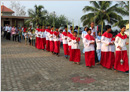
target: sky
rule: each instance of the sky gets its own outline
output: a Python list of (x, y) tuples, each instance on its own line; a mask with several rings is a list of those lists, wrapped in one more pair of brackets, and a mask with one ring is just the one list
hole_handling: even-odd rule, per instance
[[(56, 11), (54, 12), (58, 15), (64, 15), (71, 21), (75, 20), (74, 21), (74, 25), (79, 25), (79, 23), (81, 27), (82, 25), (82, 24), (80, 20), (81, 16), (83, 16), (85, 14), (82, 10), (85, 6), (89, 6), (92, 5), (88, 2), (90, 1), (19, 1), (20, 4), (24, 6), (25, 6), (25, 10), (27, 14), (27, 10), (30, 9), (34, 9), (34, 5), (36, 4), (37, 5), (43, 5), (46, 10), (50, 13)], [(3, 4), (7, 7), (10, 8), (11, 1), (1, 1), (1, 4)], [(128, 19), (130, 17), (123, 17), (124, 19)], [(117, 1), (113, 1), (113, 4), (117, 3), (115, 2)]]

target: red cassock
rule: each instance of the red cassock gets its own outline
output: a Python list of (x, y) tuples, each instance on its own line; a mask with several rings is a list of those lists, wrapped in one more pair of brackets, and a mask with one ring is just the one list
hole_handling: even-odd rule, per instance
[[(70, 59), (68, 60), (75, 62), (80, 62), (81, 58), (81, 55), (79, 45), (77, 42), (76, 37), (72, 37), (71, 39), (72, 39), (71, 51), (70, 55)], [(80, 38), (78, 37), (79, 42), (80, 40)]]
[(38, 32), (38, 38), (37, 42), (38, 40), (37, 45), (37, 49), (41, 49), (41, 33), (42, 29), (39, 29)]
[(39, 35), (40, 29), (39, 28), (35, 29), (37, 30), (36, 35), (36, 44), (35, 45), (37, 49), (39, 47), (40, 39), (40, 33)]
[(69, 33), (68, 36), (68, 45), (69, 49), (68, 53), (70, 56), (71, 50), (72, 41), (70, 43), (69, 40), (72, 40), (73, 35), (74, 34)]
[(51, 29), (46, 29), (46, 50), (49, 51), (50, 51), (50, 45), (49, 36)]
[(45, 35), (45, 29), (41, 29), (41, 40), (40, 45), (41, 43), (41, 49), (45, 49), (45, 42), (46, 44)]
[(111, 42), (112, 42), (112, 34), (110, 33), (105, 32), (102, 36), (101, 39), (102, 44), (101, 51), (101, 60), (100, 64), (104, 67), (108, 68), (109, 69), (113, 68), (115, 59), (114, 52), (112, 50), (111, 45), (108, 44)]
[(52, 30), (49, 35), (50, 47), (50, 52), (53, 52), (54, 50), (54, 44), (53, 37), (51, 39), (51, 36), (53, 36), (53, 32)]
[[(115, 58), (114, 69), (118, 70), (119, 71), (123, 71), (124, 72), (129, 71), (129, 67), (128, 58), (126, 44), (127, 35), (125, 34), (126, 35), (121, 35), (121, 33), (119, 33), (116, 37), (115, 41), (116, 47), (116, 54)], [(124, 62), (123, 63), (122, 65), (120, 61), (121, 59), (122, 58)], [(118, 47), (119, 45), (122, 49), (122, 52)]]
[(60, 42), (58, 37), (57, 37), (59, 34), (59, 32), (54, 31), (54, 39), (53, 37), (54, 41), (54, 52), (56, 53), (60, 53)]
[(87, 34), (84, 39), (83, 41), (84, 45), (85, 53), (85, 60), (86, 66), (92, 67), (90, 66), (95, 66), (95, 51), (94, 44), (90, 44), (90, 43), (95, 41), (95, 38), (92, 36), (88, 34)]
[(71, 33), (68, 32), (69, 33), (67, 34), (67, 32), (63, 32), (62, 33), (63, 44), (64, 54), (65, 55), (69, 55), (68, 44), (68, 43), (67, 39), (64, 38), (67, 38), (67, 35)]

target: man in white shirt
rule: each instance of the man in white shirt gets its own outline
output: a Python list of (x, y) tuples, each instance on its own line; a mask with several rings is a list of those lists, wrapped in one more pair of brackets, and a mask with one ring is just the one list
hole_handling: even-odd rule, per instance
[(7, 23), (4, 29), (4, 34), (3, 38), (5, 38), (7, 34), (8, 25)]
[(8, 35), (7, 34), (9, 31), (9, 25), (7, 23), (7, 26), (5, 28), (5, 33), (6, 39), (8, 39)]

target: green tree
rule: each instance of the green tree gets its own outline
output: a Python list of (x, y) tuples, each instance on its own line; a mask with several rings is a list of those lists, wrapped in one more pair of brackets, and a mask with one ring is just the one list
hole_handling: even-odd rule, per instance
[(90, 3), (94, 6), (85, 6), (83, 9), (84, 12), (87, 13), (85, 12), (90, 11), (90, 13), (83, 15), (81, 18), (82, 23), (83, 21), (83, 26), (86, 25), (87, 25), (91, 22), (95, 22), (96, 26), (98, 24), (102, 25), (101, 34), (103, 31), (103, 23), (104, 25), (106, 21), (107, 22), (111, 24), (113, 24), (117, 22), (118, 21), (123, 19), (121, 15), (127, 15), (127, 12), (125, 11), (124, 10), (122, 7), (118, 7), (117, 8), (118, 4), (112, 5), (112, 1), (90, 1)]
[(42, 25), (43, 25), (43, 20), (45, 20), (47, 15), (47, 10), (44, 9), (44, 6), (40, 5), (39, 6), (35, 5), (34, 8), (36, 9), (32, 10), (34, 9), (30, 9), (29, 8), (28, 13), (31, 18), (32, 19), (29, 19), (25, 22), (28, 23), (33, 22), (34, 27), (36, 27), (37, 24)]

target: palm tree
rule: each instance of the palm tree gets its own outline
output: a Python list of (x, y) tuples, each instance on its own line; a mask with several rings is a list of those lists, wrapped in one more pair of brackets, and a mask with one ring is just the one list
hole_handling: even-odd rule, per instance
[(40, 5), (38, 6), (36, 5), (34, 6), (35, 10), (31, 9), (28, 10), (29, 16), (32, 17), (32, 18), (26, 21), (27, 23), (34, 22), (32, 23), (36, 26), (38, 24), (43, 25), (44, 23), (45, 18), (46, 19), (47, 14), (47, 10), (44, 9), (44, 6)]
[(81, 17), (81, 21), (83, 22), (83, 26), (89, 24), (91, 22), (95, 22), (95, 24), (99, 24), (102, 25), (101, 34), (103, 31), (103, 23), (104, 25), (106, 21), (107, 22), (111, 24), (113, 24), (117, 22), (118, 21), (123, 19), (121, 15), (127, 15), (127, 14), (126, 10), (125, 12), (123, 8), (119, 7), (118, 6), (117, 8), (118, 4), (112, 5), (112, 1), (91, 1), (89, 2), (93, 4), (93, 6), (85, 6), (83, 9), (84, 12), (91, 11), (91, 13), (86, 14)]
[[(119, 2), (118, 3), (118, 7), (120, 7), (124, 8), (124, 9), (127, 13), (126, 17), (127, 16), (129, 16), (129, 1), (121, 1)], [(115, 27), (116, 26), (120, 27), (121, 25), (125, 25), (129, 23), (129, 20), (120, 20), (116, 22), (113, 26)]]

